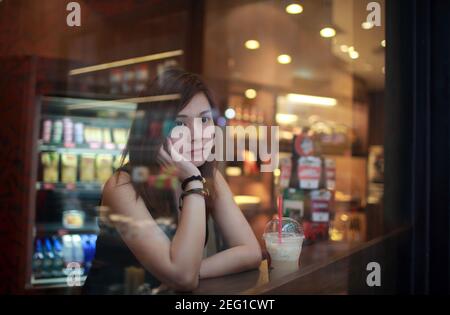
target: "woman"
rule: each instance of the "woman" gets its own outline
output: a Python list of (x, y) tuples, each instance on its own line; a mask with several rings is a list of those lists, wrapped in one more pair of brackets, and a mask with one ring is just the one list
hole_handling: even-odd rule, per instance
[[(197, 132), (214, 126), (213, 118), (214, 106), (210, 92), (198, 76), (176, 69), (168, 69), (151, 84), (149, 103), (139, 104), (119, 170), (104, 185), (101, 205), (108, 210), (108, 220), (114, 228), (101, 224), (101, 232), (97, 241), (96, 255), (84, 288), (85, 293), (112, 293), (114, 283), (124, 283), (124, 269), (128, 266), (139, 266), (146, 270), (145, 280), (153, 287), (162, 284), (176, 291), (190, 291), (196, 288), (200, 279), (215, 277), (257, 268), (261, 261), (261, 248), (247, 221), (234, 201), (229, 186), (213, 162), (206, 158), (212, 153), (213, 133), (210, 137), (204, 132)], [(162, 189), (148, 184), (148, 181), (133, 180), (133, 175), (144, 166), (151, 176), (156, 176), (162, 172), (175, 169), (178, 182), (176, 189)], [(208, 236), (207, 223), (211, 214), (229, 248), (203, 259), (203, 252)], [(176, 229), (172, 230), (158, 223), (158, 218), (166, 218), (172, 216), (176, 222)], [(193, 137), (174, 137), (175, 132), (170, 132), (175, 125), (188, 132)], [(129, 162), (123, 163), (128, 154)]]

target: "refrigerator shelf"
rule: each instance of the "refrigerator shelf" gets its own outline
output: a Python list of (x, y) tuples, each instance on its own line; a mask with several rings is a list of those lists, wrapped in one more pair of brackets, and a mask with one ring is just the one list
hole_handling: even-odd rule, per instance
[(36, 189), (39, 190), (65, 191), (101, 191), (102, 189), (102, 183), (96, 182), (88, 182), (66, 183), (62, 183), (60, 182), (54, 183), (36, 182)]
[(69, 228), (65, 227), (60, 223), (36, 223), (36, 232), (40, 235), (44, 234), (51, 235), (57, 234), (61, 235), (68, 234), (95, 234), (100, 232), (99, 226), (95, 223), (86, 223), (83, 227), (77, 228)]
[(102, 154), (121, 155), (122, 153), (123, 146), (111, 145), (111, 148), (104, 148), (99, 144), (93, 144), (89, 146), (83, 147), (70, 147), (71, 145), (48, 145), (39, 145), (39, 151), (43, 152), (48, 151), (60, 153), (83, 154)]
[[(31, 285), (35, 287), (41, 287), (45, 288), (52, 287), (69, 287), (67, 283), (67, 277), (53, 278), (49, 278), (35, 279), (33, 275), (31, 278)], [(80, 276), (80, 282), (81, 286), (83, 285), (87, 277), (88, 276)]]

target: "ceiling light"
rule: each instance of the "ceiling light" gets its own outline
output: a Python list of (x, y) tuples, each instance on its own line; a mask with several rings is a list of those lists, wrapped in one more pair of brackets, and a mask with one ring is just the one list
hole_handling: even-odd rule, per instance
[(247, 40), (245, 43), (245, 47), (250, 50), (255, 50), (259, 48), (260, 46), (260, 45), (259, 41), (255, 40)]
[(166, 94), (164, 95), (159, 95), (138, 97), (113, 100), (103, 101), (105, 100), (96, 100), (77, 103), (68, 105), (68, 110), (77, 110), (97, 108), (106, 108), (113, 107), (120, 110), (124, 111), (128, 109), (135, 110), (135, 107), (130, 108), (130, 104), (133, 106), (136, 104), (158, 102), (176, 100), (180, 99), (180, 94)]
[(342, 45), (341, 44), (340, 49), (343, 53), (347, 53), (349, 48), (347, 45)]
[(227, 167), (225, 172), (226, 172), (227, 177), (228, 176), (240, 176), (242, 173), (242, 171), (240, 167)]
[(138, 57), (116, 61), (107, 63), (70, 70), (69, 73), (70, 76), (75, 75), (103, 70), (120, 67), (126, 66), (134, 64), (147, 62), (150, 61), (163, 59), (170, 58), (177, 56), (183, 55), (183, 50), (177, 50), (173, 51), (170, 51)]
[(373, 28), (374, 27), (374, 23), (372, 22), (366, 21), (362, 23), (361, 26), (363, 29), (368, 30)]
[(286, 54), (282, 54), (278, 56), (277, 59), (280, 64), (287, 64), (291, 63), (291, 59), (292, 60), (290, 56)]
[(245, 95), (248, 99), (252, 99), (256, 98), (257, 94), (256, 90), (252, 89), (248, 89), (245, 91)]
[(290, 14), (299, 14), (303, 12), (303, 7), (299, 4), (291, 4), (286, 7), (286, 12)]
[(336, 34), (336, 32), (334, 28), (329, 27), (325, 27), (320, 31), (320, 35), (325, 38), (330, 38), (335, 36)]
[(291, 124), (297, 122), (298, 118), (298, 116), (297, 115), (289, 114), (277, 113), (276, 116), (276, 122), (279, 124)]
[(358, 59), (359, 57), (359, 53), (356, 51), (353, 51), (349, 52), (349, 55), (351, 59)]
[(247, 205), (258, 204), (261, 202), (261, 198), (257, 196), (245, 195), (235, 195), (234, 198), (233, 198), (237, 205)]
[(298, 103), (312, 105), (327, 106), (329, 107), (338, 105), (337, 104), (337, 100), (333, 98), (315, 96), (299, 94), (289, 93), (291, 94), (287, 94), (287, 100), (294, 103)]
[(291, 140), (292, 140), (294, 136), (293, 133), (294, 132), (284, 130), (280, 130), (279, 133), (280, 139)]

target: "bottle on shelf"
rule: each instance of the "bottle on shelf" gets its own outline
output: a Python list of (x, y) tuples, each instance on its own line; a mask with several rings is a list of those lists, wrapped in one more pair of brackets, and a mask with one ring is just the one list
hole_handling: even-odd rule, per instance
[(63, 120), (63, 136), (64, 144), (68, 146), (71, 146), (74, 142), (74, 125), (72, 119), (68, 117), (65, 117)]
[(66, 269), (70, 264), (74, 262), (73, 257), (73, 252), (72, 235), (64, 235), (62, 238), (63, 246), (63, 250), (64, 268)]
[(85, 273), (87, 274), (92, 264), (92, 261), (95, 255), (95, 244), (97, 236), (94, 234), (86, 234), (81, 236), (83, 251), (84, 257), (84, 261)]
[(39, 239), (37, 239), (35, 245), (34, 253), (32, 259), (32, 271), (35, 278), (42, 278), (43, 276), (43, 271), (44, 257), (42, 245), (42, 241)]
[(82, 270), (84, 266), (84, 264), (83, 266), (84, 260), (84, 254), (81, 236), (77, 234), (73, 235), (72, 236), (72, 242), (73, 258), (73, 262), (78, 263), (81, 268)]
[(84, 124), (81, 122), (76, 122), (74, 126), (75, 130), (75, 143), (78, 145), (82, 145), (84, 142)]
[(61, 144), (63, 139), (62, 140), (63, 134), (63, 124), (62, 120), (56, 120), (53, 125), (53, 131), (52, 138), (52, 142), (56, 144)]
[(43, 252), (44, 252), (43, 269), (43, 277), (48, 278), (54, 277), (55, 276), (54, 265), (54, 258), (55, 258), (50, 240), (46, 237), (44, 243), (45, 244)]
[(53, 121), (49, 119), (45, 119), (43, 122), (42, 135), (42, 139), (44, 143), (50, 143), (51, 141), (52, 122)]
[(64, 276), (63, 272), (64, 266), (64, 259), (62, 246), (60, 241), (58, 237), (53, 235), (52, 240), (53, 238), (54, 265), (55, 276), (60, 277)]

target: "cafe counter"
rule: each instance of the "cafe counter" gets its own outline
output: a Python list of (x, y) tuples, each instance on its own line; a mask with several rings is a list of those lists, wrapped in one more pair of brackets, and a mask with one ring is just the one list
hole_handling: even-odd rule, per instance
[[(386, 293), (395, 288), (396, 283), (390, 283), (389, 272), (395, 272), (398, 255), (402, 254), (400, 248), (403, 248), (410, 228), (402, 228), (367, 242), (341, 242), (325, 241), (306, 246), (302, 250), (299, 263), (299, 269), (293, 272), (273, 269), (269, 270), (267, 258), (263, 260), (258, 269), (221, 277), (200, 280), (198, 288), (192, 292), (184, 294), (203, 295), (212, 294), (223, 295), (301, 294), (349, 294), (353, 292), (366, 293)], [(371, 287), (367, 285), (366, 278), (370, 271), (366, 270), (369, 263), (374, 261), (383, 267), (383, 276), (384, 282), (382, 288)]]

